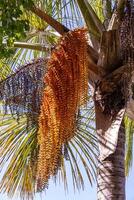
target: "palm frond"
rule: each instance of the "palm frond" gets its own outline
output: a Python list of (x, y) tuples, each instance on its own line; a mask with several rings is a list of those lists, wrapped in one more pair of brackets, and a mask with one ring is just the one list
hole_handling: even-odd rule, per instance
[(88, 1), (89, 0), (77, 0), (78, 4), (80, 8), (85, 21), (88, 29), (89, 33), (93, 34), (97, 39), (100, 39), (100, 37), (102, 33), (102, 31), (106, 30), (105, 29), (102, 23), (99, 18), (96, 14), (91, 5)]
[[(92, 106), (91, 107), (92, 101), (91, 97), (89, 101), (90, 102), (86, 109), (81, 109), (81, 112), (79, 113), (77, 127), (75, 134), (75, 137), (74, 137), (68, 142), (64, 145), (62, 159), (61, 163), (61, 167), (58, 172), (58, 173), (54, 178), (54, 182), (57, 183), (57, 180), (62, 180), (64, 184), (64, 188), (68, 191), (68, 187), (71, 183), (69, 182), (68, 177), (71, 173), (72, 181), (72, 185), (74, 189), (74, 191), (77, 190), (84, 189), (85, 187), (85, 183), (84, 178), (86, 174), (90, 184), (91, 186), (96, 179), (97, 167), (98, 147), (96, 134), (94, 126), (94, 110)], [(92, 116), (91, 118), (89, 117)]]
[(77, 3), (75, 0), (58, 0), (60, 1), (55, 0), (51, 1), (52, 0), (35, 0), (34, 2), (40, 9), (45, 11), (54, 18), (63, 24), (68, 28), (72, 30), (73, 29), (77, 27), (79, 27), (83, 26), (83, 21), (82, 16)]
[(106, 0), (101, 1), (103, 0), (89, 0), (89, 2), (93, 9), (97, 15), (101, 22), (104, 22), (104, 18), (105, 18), (103, 10), (103, 4), (105, 1)]
[[(37, 190), (37, 177), (36, 175), (38, 155), (38, 144), (37, 139), (38, 123), (38, 119), (42, 89), (44, 87), (43, 80), (43, 75), (45, 72), (45, 67), (41, 58), (37, 62), (37, 66), (35, 64), (29, 64), (25, 66), (21, 66), (28, 60), (49, 55), (52, 51), (46, 53), (37, 51), (22, 49), (17, 49), (14, 55), (13, 59), (8, 60), (8, 63), (11, 67), (10, 76), (2, 82), (0, 84), (1, 100), (3, 100), (2, 104), (4, 104), (7, 112), (1, 115), (2, 123), (0, 126), (0, 143), (1, 157), (0, 164), (1, 168), (7, 163), (7, 169), (2, 179), (0, 186), (0, 190), (6, 192), (11, 196), (18, 191), (22, 198), (31, 198)], [(74, 188), (81, 189), (79, 188), (84, 188), (84, 178), (80, 168), (82, 166), (88, 177), (90, 184), (95, 179), (96, 171), (97, 153), (98, 155), (97, 141), (94, 130), (94, 124), (92, 107), (90, 107), (88, 111), (84, 110), (79, 113), (75, 137), (64, 145), (62, 150), (61, 163), (58, 175), (60, 173), (66, 189), (68, 184), (67, 173), (67, 167), (70, 166)], [(70, 29), (83, 25), (83, 21), (82, 16), (76, 1), (69, 0), (59, 1), (54, 0), (53, 2), (48, 0), (43, 1), (41, 0), (35, 0), (36, 4), (40, 8), (44, 10), (53, 17), (65, 25)], [(54, 31), (52, 31), (48, 25), (34, 15), (28, 13), (32, 15), (30, 19), (31, 29), (31, 34), (27, 34), (26, 42), (39, 43), (42, 45), (47, 44), (50, 48), (54, 46), (57, 41), (58, 36), (54, 36)], [(31, 121), (30, 126), (27, 126), (27, 121), (28, 117)], [(30, 119), (36, 114), (34, 120)], [(44, 36), (44, 32), (48, 32), (48, 34)], [(10, 106), (10, 110), (13, 115), (12, 117), (9, 111)], [(27, 12), (24, 17), (28, 16)]]
[[(23, 48), (17, 48), (12, 58), (7, 59), (4, 64), (1, 63), (3, 69), (6, 68), (8, 67), (6, 66), (10, 66), (11, 70), (11, 72), (14, 72), (23, 65), (25, 65), (25, 63), (30, 61), (31, 60), (50, 56), (51, 50), (56, 44), (59, 37), (54, 31), (53, 31), (47, 30), (49, 31), (37, 31), (33, 33), (27, 35), (27, 37), (25, 40), (28, 46), (28, 44), (32, 44), (36, 46), (37, 45), (35, 44), (41, 45), (39, 46), (43, 48), (37, 51), (35, 46), (35, 49), (30, 49), (30, 46), (29, 49)], [(46, 47), (46, 50), (44, 51), (43, 47)]]
[(11, 197), (17, 192), (19, 192), (22, 197), (26, 199), (32, 198), (34, 193), (35, 193), (35, 183), (36, 165), (37, 161), (35, 158), (35, 154), (36, 156), (38, 150), (36, 132), (36, 128), (34, 124), (28, 129), (27, 130), (26, 120), (27, 120), (25, 116), (21, 117), (20, 121), (19, 119), (19, 123), (14, 119), (13, 119), (11, 115), (5, 115), (5, 117), (4, 118), (1, 114), (0, 117), (1, 120), (0, 125), (0, 170), (2, 170), (5, 165), (7, 166), (1, 181), (0, 184), (0, 190), (1, 192), (5, 192)]
[(126, 148), (125, 163), (125, 172), (127, 177), (129, 173), (132, 166), (133, 156), (133, 143), (134, 127), (134, 120), (133, 122), (130, 118), (129, 119), (126, 115), (124, 119), (125, 124), (126, 140)]
[[(37, 185), (36, 178), (37, 168), (38, 152), (37, 133), (38, 127), (37, 122), (31, 125), (31, 127), (27, 128), (27, 119), (25, 115), (22, 115), (19, 120), (19, 123), (17, 120), (17, 116), (13, 118), (10, 114), (4, 115), (1, 112), (0, 117), (1, 120), (0, 125), (0, 170), (2, 170), (6, 164), (6, 170), (0, 184), (0, 192), (6, 192), (11, 198), (14, 194), (19, 193), (20, 197), (24, 199), (31, 199), (34, 195), (36, 191)], [(68, 172), (67, 167), (72, 175), (72, 180), (74, 189), (78, 189), (84, 188), (84, 176), (81, 170), (83, 168), (91, 184), (95, 180), (96, 172), (97, 157), (98, 153), (97, 140), (93, 126), (94, 120), (92, 117), (94, 116), (94, 112), (92, 107), (88, 107), (87, 109), (81, 110), (81, 113), (79, 113), (78, 121), (78, 125), (75, 136), (70, 142), (66, 143), (63, 149), (62, 156), (62, 163), (57, 176), (53, 179), (56, 183), (59, 178), (64, 184), (66, 190), (69, 183), (68, 176)], [(93, 116), (90, 118), (89, 116)]]
[[(21, 108), (19, 111), (19, 120), (14, 109), (12, 111), (14, 115), (11, 115), (7, 108), (7, 113), (3, 112), (3, 107), (4, 101), (1, 105), (1, 109), (0, 140), (0, 144), (1, 156), (0, 165), (1, 169), (7, 164), (7, 169), (5, 172), (1, 182), (0, 190), (8, 193), (9, 196), (11, 196), (18, 192), (22, 198), (28, 199), (32, 197), (37, 190), (37, 184), (36, 175), (37, 171), (38, 149), (37, 135), (38, 129), (38, 117), (39, 113), (38, 109), (36, 110), (37, 116), (36, 120), (32, 120), (29, 118), (31, 121), (30, 126), (27, 126), (27, 117), (30, 117), (27, 114), (29, 110), (25, 108), (25, 113), (22, 108), (26, 106), (29, 100), (31, 102), (30, 112), (32, 117), (35, 114), (33, 109), (31, 109), (36, 107), (36, 102), (31, 100), (34, 94), (35, 100), (37, 97), (31, 87), (31, 85), (37, 84), (35, 76), (38, 74), (36, 70), (39, 69), (44, 73), (46, 73), (41, 69), (44, 68), (44, 60), (39, 59), (34, 63), (26, 65), (20, 68), (16, 73), (11, 75), (1, 83), (1, 91), (3, 99), (11, 100), (7, 105), (11, 106), (17, 106), (17, 108)], [(60, 174), (65, 187), (66, 189), (68, 184), (67, 173), (67, 169), (70, 165), (70, 171), (72, 175), (73, 184), (75, 189), (84, 188), (84, 178), (81, 172), (82, 165), (88, 177), (90, 183), (92, 183), (95, 178), (96, 172), (96, 166), (98, 150), (97, 145), (97, 141), (94, 129), (94, 114), (92, 102), (89, 102), (86, 108), (80, 111), (77, 118), (78, 119), (77, 124), (75, 136), (71, 141), (65, 144), (62, 150), (62, 160), (56, 180)], [(24, 77), (28, 77), (30, 84), (21, 85), (20, 76), (24, 81)], [(38, 88), (44, 88), (43, 83), (43, 74), (39, 77), (38, 77), (40, 81), (38, 83)], [(30, 99), (25, 102), (22, 98), (16, 103), (15, 101), (18, 94), (22, 97)], [(14, 89), (14, 98), (11, 98), (13, 94), (12, 89), (8, 90), (9, 86)], [(31, 89), (30, 93), (24, 92), (29, 90)], [(38, 104), (40, 108), (40, 100)], [(16, 89), (13, 87), (16, 86)], [(40, 92), (41, 90), (37, 91)]]
[(1, 71), (0, 76), (0, 81), (4, 80), (12, 71), (11, 67), (9, 64), (8, 66), (5, 59), (1, 59), (0, 62), (0, 73)]

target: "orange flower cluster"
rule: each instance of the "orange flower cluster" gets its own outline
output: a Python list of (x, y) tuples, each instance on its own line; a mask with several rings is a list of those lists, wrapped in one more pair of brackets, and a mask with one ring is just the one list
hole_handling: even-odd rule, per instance
[(37, 181), (39, 190), (46, 186), (50, 177), (56, 174), (60, 165), (62, 157), (62, 146), (73, 137), (75, 133), (76, 125), (77, 113), (80, 106), (86, 103), (87, 99), (88, 87), (88, 80), (87, 57), (87, 46), (86, 29), (78, 29), (73, 31), (68, 32), (65, 36), (61, 38), (57, 47), (52, 53), (51, 57), (48, 63), (48, 71), (45, 77), (45, 83), (46, 87), (44, 91), (44, 95), (42, 100), (41, 113), (39, 119), (39, 123), (38, 140), (40, 148), (39, 151)]

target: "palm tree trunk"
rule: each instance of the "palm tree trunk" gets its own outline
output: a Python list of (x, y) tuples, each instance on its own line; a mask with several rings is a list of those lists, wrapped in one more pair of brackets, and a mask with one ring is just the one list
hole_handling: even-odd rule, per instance
[(97, 200), (125, 200), (125, 168), (124, 164), (125, 148), (125, 133), (124, 124), (122, 123), (119, 130), (118, 135), (118, 140), (115, 152), (114, 153), (109, 155), (108, 157), (103, 160), (99, 161), (98, 168), (98, 179), (97, 183), (98, 185), (97, 198), (98, 196)]

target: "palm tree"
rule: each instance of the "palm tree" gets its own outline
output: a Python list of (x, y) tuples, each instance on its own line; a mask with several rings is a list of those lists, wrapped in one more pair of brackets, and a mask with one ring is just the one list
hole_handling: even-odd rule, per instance
[[(132, 110), (133, 102), (133, 81), (132, 77), (133, 67), (133, 19), (133, 1), (111, 1), (107, 0), (101, 1), (96, 1), (79, 0), (75, 1), (40, 1), (35, 1), (29, 8), (25, 7), (25, 11), (30, 10), (30, 18), (29, 13), (23, 14), (23, 18), (30, 19), (31, 29), (24, 42), (15, 42), (13, 47), (20, 47), (15, 52), (13, 59), (6, 60), (7, 66), (1, 74), (1, 80), (0, 89), (2, 104), (5, 104), (5, 117), (2, 126), (4, 126), (1, 132), (1, 166), (9, 157), (11, 161), (1, 183), (1, 190), (4, 190), (11, 195), (19, 188), (22, 196), (31, 196), (36, 191), (36, 187), (41, 191), (49, 183), (44, 181), (40, 188), (36, 186), (36, 176), (38, 163), (39, 148), (37, 139), (38, 119), (42, 95), (44, 86), (43, 82), (43, 78), (47, 70), (44, 66), (46, 59), (40, 59), (28, 64), (21, 66), (27, 57), (37, 58), (40, 56), (49, 56), (51, 51), (56, 44), (59, 36), (56, 32), (62, 35), (67, 35), (68, 31), (82, 25), (85, 21), (88, 31), (88, 35), (90, 42), (87, 49), (88, 57), (89, 84), (93, 89), (88, 93), (93, 96), (93, 101), (90, 99), (88, 104), (89, 108), (77, 113), (77, 128), (73, 138), (64, 144), (60, 159), (60, 170), (56, 171), (55, 176), (59, 173), (63, 178), (65, 186), (67, 188), (67, 178), (65, 166), (65, 159), (68, 160), (70, 165), (74, 186), (78, 188), (83, 187), (84, 181), (76, 159), (73, 152), (76, 152), (84, 167), (88, 176), (90, 183), (95, 174), (97, 151), (97, 140), (93, 131), (94, 117), (96, 120), (96, 130), (98, 137), (99, 150), (98, 175), (97, 179), (98, 187), (98, 200), (113, 199), (125, 199), (125, 128), (127, 133), (126, 142), (128, 148), (126, 155), (126, 174), (128, 174), (128, 170), (131, 163), (131, 157), (128, 156), (131, 151), (132, 143), (133, 121), (133, 114)], [(22, 52), (21, 48), (33, 49), (34, 51), (26, 50)], [(50, 29), (49, 24), (55, 31)], [(95, 106), (95, 117), (93, 106)], [(35, 20), (34, 25), (31, 19)], [(20, 122), (16, 123), (15, 118)], [(81, 150), (84, 155), (81, 156)], [(35, 44), (28, 44), (32, 42)]]

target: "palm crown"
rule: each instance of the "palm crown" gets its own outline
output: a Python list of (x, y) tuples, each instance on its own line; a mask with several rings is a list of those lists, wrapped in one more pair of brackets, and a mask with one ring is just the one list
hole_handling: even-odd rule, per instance
[[(45, 89), (44, 77), (49, 71), (47, 63), (52, 53), (56, 47), (60, 37), (59, 33), (63, 35), (74, 28), (80, 28), (86, 24), (88, 32), (88, 45), (87, 50), (89, 57), (88, 63), (89, 67), (89, 84), (93, 85), (93, 79), (100, 73), (97, 65), (99, 54), (94, 48), (100, 47), (100, 42), (103, 32), (112, 27), (119, 27), (116, 17), (115, 7), (121, 17), (123, 5), (120, 0), (116, 3), (115, 1), (86, 1), (76, 0), (54, 1), (43, 1), (34, 1), (34, 6), (28, 8), (26, 4), (22, 9), (21, 19), (25, 20), (30, 26), (24, 38), (19, 41), (15, 41), (5, 50), (13, 49), (12, 58), (6, 58), (2, 57), (0, 65), (1, 71), (0, 80), (1, 120), (0, 140), (1, 158), (0, 167), (3, 168), (4, 164), (8, 162), (7, 168), (1, 182), (0, 187), (1, 191), (6, 191), (11, 197), (18, 189), (20, 192), (20, 196), (28, 198), (33, 196), (36, 191), (41, 191), (48, 186), (48, 181), (44, 181), (41, 185), (37, 182), (38, 164), (42, 165), (40, 157), (40, 148), (41, 144), (38, 140), (39, 123), (38, 123), (42, 102), (44, 87)], [(92, 92), (89, 88), (87, 99), (88, 101), (86, 108), (82, 107), (76, 112), (76, 126), (72, 133), (71, 139), (64, 141), (64, 144), (60, 150), (60, 163), (58, 169), (52, 173), (53, 178), (61, 177), (64, 183), (66, 189), (68, 184), (67, 177), (66, 164), (70, 167), (74, 188), (80, 189), (84, 187), (84, 180), (83, 175), (79, 166), (79, 160), (82, 164), (82, 166), (86, 173), (90, 183), (96, 179), (96, 169), (98, 154), (98, 142), (95, 130), (95, 118), (94, 103), (92, 97)], [(125, 115), (124, 119), (126, 130), (126, 174), (128, 174), (132, 159), (132, 153), (133, 121)], [(106, 79), (102, 83), (103, 92), (105, 93), (105, 87)], [(113, 109), (113, 104), (103, 102)], [(113, 85), (111, 84), (108, 89), (113, 92)], [(108, 70), (113, 71), (111, 64)], [(103, 68), (101, 72), (102, 73), (106, 70)], [(113, 81), (113, 77), (109, 80)], [(105, 111), (108, 109), (105, 106)], [(114, 18), (112, 22), (111, 17)], [(50, 175), (48, 179), (52, 176)], [(118, 46), (117, 51), (118, 54)]]

